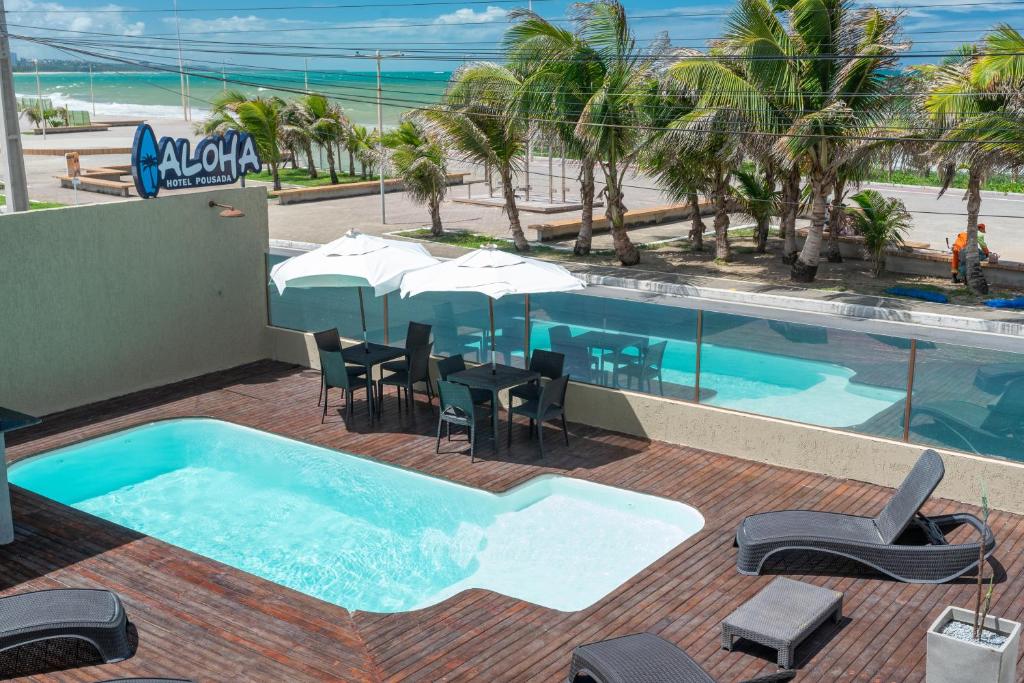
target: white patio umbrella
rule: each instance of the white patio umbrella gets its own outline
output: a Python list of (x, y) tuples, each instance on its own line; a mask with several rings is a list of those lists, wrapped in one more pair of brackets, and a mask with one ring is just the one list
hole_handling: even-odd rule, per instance
[(582, 289), (585, 285), (582, 281), (563, 267), (553, 263), (525, 257), (498, 249), (491, 244), (458, 258), (406, 274), (401, 281), (400, 289), (402, 298), (426, 292), (477, 292), (488, 296), (491, 337), (491, 351), (492, 371), (496, 365), (495, 346), (494, 300), (507, 295), (564, 292)]
[(377, 297), (397, 289), (403, 276), (409, 272), (439, 264), (420, 243), (389, 240), (351, 230), (340, 238), (311, 251), (277, 264), (271, 271), (270, 277), (282, 295), (287, 287), (309, 288), (316, 287), (356, 287), (358, 292), (363, 339), (366, 343), (366, 323), (362, 287), (372, 287)]

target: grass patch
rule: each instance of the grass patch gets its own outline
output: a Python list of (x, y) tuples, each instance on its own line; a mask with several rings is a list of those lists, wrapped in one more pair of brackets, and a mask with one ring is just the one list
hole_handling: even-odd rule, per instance
[[(318, 187), (332, 184), (329, 172), (320, 172), (317, 178), (310, 178), (305, 168), (287, 168), (279, 170), (279, 177), (282, 184), (288, 184), (306, 187)], [(376, 180), (377, 176), (365, 178), (338, 173), (338, 184), (346, 184)], [(247, 179), (272, 183), (272, 176), (268, 169), (258, 173), (246, 175)]]
[[(47, 202), (30, 200), (30, 210), (46, 209), (55, 208), (60, 208), (66, 206), (66, 204), (55, 202)], [(4, 195), (0, 195), (0, 206), (6, 205), (6, 198)]]
[[(456, 231), (446, 232), (440, 237), (434, 237), (429, 229), (420, 229), (399, 233), (403, 236), (471, 249), (476, 249), (492, 244), (502, 251), (516, 252), (514, 244), (510, 241), (476, 233)], [(534, 245), (531, 244), (531, 252), (539, 254), (558, 254), (559, 252), (551, 247)]]
[[(903, 170), (897, 170), (890, 174), (886, 171), (881, 169), (873, 169), (869, 175), (869, 180), (879, 182), (918, 186), (933, 186), (937, 187), (941, 185), (938, 175), (934, 174), (926, 176), (918, 172)], [(1002, 192), (1024, 193), (1024, 181), (1014, 181), (1010, 175), (1002, 174), (997, 174), (985, 180), (982, 186), (982, 190)], [(957, 189), (966, 189), (968, 182), (968, 173), (959, 171), (950, 186)]]

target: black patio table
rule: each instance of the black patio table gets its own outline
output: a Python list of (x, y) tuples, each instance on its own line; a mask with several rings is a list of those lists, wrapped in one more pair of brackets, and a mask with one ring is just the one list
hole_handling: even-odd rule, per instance
[(407, 351), (402, 348), (367, 342), (343, 348), (342, 357), (347, 364), (362, 366), (366, 370), (365, 374), (367, 389), (367, 399), (370, 403), (372, 416), (377, 414), (373, 389), (372, 368), (376, 365), (403, 357)]
[(541, 377), (540, 373), (533, 371), (500, 364), (494, 365), (486, 364), (453, 373), (448, 376), (449, 381), (456, 382), (472, 388), (482, 389), (490, 391), (492, 395), (492, 432), (494, 451), (498, 450), (498, 430), (499, 426), (498, 409), (498, 395), (501, 391), (533, 381), (539, 381)]

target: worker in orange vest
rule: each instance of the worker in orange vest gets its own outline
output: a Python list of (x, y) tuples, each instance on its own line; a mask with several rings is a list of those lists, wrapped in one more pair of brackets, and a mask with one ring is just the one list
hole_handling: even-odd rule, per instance
[[(968, 233), (965, 231), (959, 233), (952, 247), (951, 276), (954, 282), (966, 282), (966, 268), (965, 261), (961, 260), (961, 251), (967, 246), (968, 240)], [(998, 259), (998, 255), (990, 251), (985, 241), (985, 237), (986, 227), (984, 223), (978, 223), (978, 239), (979, 257), (982, 262), (987, 259), (994, 264)]]

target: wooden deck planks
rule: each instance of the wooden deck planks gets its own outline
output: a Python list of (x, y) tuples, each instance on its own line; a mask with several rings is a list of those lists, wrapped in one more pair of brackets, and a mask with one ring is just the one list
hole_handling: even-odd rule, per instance
[[(411, 468), (497, 492), (549, 471), (677, 499), (696, 507), (706, 517), (706, 528), (584, 611), (564, 613), (482, 590), (470, 590), (422, 611), (394, 614), (353, 613), (16, 489), (14, 493), (17, 540), (0, 555), (0, 588), (6, 593), (53, 586), (108, 586), (123, 595), (139, 634), (139, 653), (122, 664), (56, 670), (23, 680), (87, 681), (126, 675), (184, 675), (204, 681), (381, 681), (558, 681), (564, 676), (573, 645), (639, 630), (655, 632), (683, 647), (723, 682), (774, 670), (771, 654), (752, 645), (731, 653), (718, 649), (720, 620), (771, 580), (771, 576), (745, 577), (735, 572), (732, 534), (743, 515), (770, 509), (807, 507), (874, 515), (891, 492), (880, 487), (761, 464), (574, 425), (571, 448), (557, 447), (540, 463), (520, 424), (515, 427), (514, 449), (493, 454), (485, 441), (479, 452), (483, 460), (471, 465), (460, 444), (443, 444), (442, 455), (434, 455), (433, 417), (424, 405), (399, 419), (390, 400), (383, 423), (370, 428), (359, 404), (349, 432), (332, 406), (326, 425), (320, 425), (316, 401), (318, 375), (280, 364), (263, 362), (69, 411), (10, 438), (9, 457), (18, 458), (153, 420), (195, 415), (219, 418)], [(923, 681), (925, 628), (946, 604), (970, 604), (973, 587), (969, 580), (941, 586), (902, 585), (859, 572), (804, 576), (792, 569), (795, 577), (844, 592), (847, 621), (821, 631), (799, 653), (803, 681)], [(995, 512), (991, 521), (1001, 544), (996, 556), (1007, 569), (1007, 578), (997, 586), (993, 613), (1017, 620), (1024, 614), (1024, 580), (1015, 572), (1024, 542), (1024, 517)], [(938, 500), (929, 505), (936, 512), (965, 507)]]

